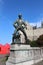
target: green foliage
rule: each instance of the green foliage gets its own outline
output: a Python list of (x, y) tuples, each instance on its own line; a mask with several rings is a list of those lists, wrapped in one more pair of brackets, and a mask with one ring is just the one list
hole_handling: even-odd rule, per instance
[(6, 61), (7, 61), (9, 56), (6, 56)]
[(43, 47), (43, 35), (40, 35), (38, 39), (36, 41), (39, 47)]
[(38, 39), (35, 41), (31, 41), (30, 45), (32, 46), (30, 47), (43, 47), (43, 35), (40, 35)]
[(38, 47), (38, 43), (37, 45), (36, 41), (31, 41), (30, 46), (33, 47)]

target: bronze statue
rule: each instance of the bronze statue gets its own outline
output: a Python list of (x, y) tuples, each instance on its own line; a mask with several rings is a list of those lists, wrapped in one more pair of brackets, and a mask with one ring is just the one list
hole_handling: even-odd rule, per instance
[(20, 28), (24, 29), (25, 27), (27, 29), (25, 22), (22, 20), (22, 15), (20, 13), (19, 18), (16, 22), (15, 21), (13, 25), (16, 29), (17, 30)]
[(18, 16), (19, 18), (13, 25), (15, 28), (16, 29), (13, 35), (12, 42), (14, 43), (15, 36), (16, 38), (21, 36), (20, 35), (20, 33), (17, 37), (17, 33), (19, 30), (22, 31), (25, 37), (26, 42), (27, 40), (27, 36), (25, 32), (24, 28), (27, 29), (26, 24), (22, 19), (22, 15), (21, 14)]

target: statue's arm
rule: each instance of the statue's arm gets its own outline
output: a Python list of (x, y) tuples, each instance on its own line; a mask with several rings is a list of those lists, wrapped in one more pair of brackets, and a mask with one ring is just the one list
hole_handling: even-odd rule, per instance
[(16, 28), (17, 28), (17, 24), (16, 26), (17, 22), (14, 22), (13, 26)]
[(26, 26), (27, 26), (25, 22), (22, 23)]
[(27, 30), (27, 25), (24, 21), (23, 23), (25, 29), (26, 28)]

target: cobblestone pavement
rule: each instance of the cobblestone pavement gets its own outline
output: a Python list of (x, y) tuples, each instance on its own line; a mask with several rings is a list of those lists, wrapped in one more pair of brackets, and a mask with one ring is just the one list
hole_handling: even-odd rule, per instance
[(43, 61), (40, 62), (36, 64), (33, 65), (43, 65)]

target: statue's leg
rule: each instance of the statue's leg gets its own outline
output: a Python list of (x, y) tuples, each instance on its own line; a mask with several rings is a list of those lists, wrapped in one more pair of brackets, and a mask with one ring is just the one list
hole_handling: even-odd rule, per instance
[(27, 36), (24, 29), (22, 28), (18, 28), (17, 31), (21, 30), (23, 33), (25, 37), (25, 41), (27, 42), (28, 38), (27, 40)]
[(12, 38), (12, 43), (14, 43), (14, 35)]
[(17, 32), (17, 30), (15, 30), (15, 31), (12, 38), (12, 43), (14, 43), (14, 39)]
[(19, 29), (20, 31), (20, 27), (18, 25), (18, 29), (17, 27), (14, 33), (14, 36), (18, 31)]
[(30, 41), (29, 40), (27, 37), (26, 32), (25, 34), (25, 30), (23, 30), (23, 32), (25, 36), (26, 45), (27, 43), (28, 45)]
[(26, 33), (24, 29), (21, 29), (25, 37), (25, 41), (27, 42), (27, 37)]

